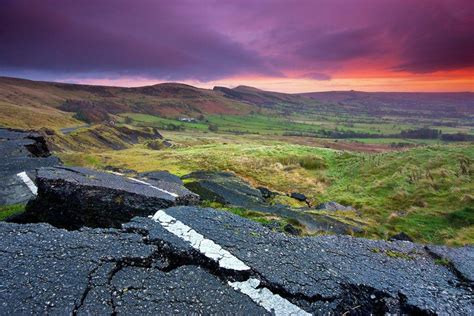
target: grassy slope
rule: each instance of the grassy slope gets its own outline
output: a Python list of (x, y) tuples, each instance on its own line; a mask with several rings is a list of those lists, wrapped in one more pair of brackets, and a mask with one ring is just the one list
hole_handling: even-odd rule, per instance
[[(97, 167), (116, 165), (141, 171), (165, 168), (180, 175), (199, 169), (232, 170), (255, 184), (260, 184), (282, 192), (299, 191), (309, 195), (314, 202), (333, 200), (357, 206), (366, 218), (376, 220), (381, 224), (370, 228), (368, 235), (383, 237), (400, 230), (408, 232), (418, 240), (439, 243), (445, 242), (453, 244), (473, 243), (472, 214), (474, 188), (472, 176), (473, 145), (446, 145), (417, 148), (406, 151), (373, 155), (339, 152), (313, 146), (325, 146), (308, 137), (282, 137), (286, 131), (310, 133), (320, 129), (341, 129), (372, 133), (392, 133), (404, 129), (426, 126), (436, 127), (438, 123), (456, 123), (457, 127), (438, 127), (445, 132), (474, 132), (464, 120), (456, 118), (424, 119), (421, 111), (415, 121), (394, 115), (380, 117), (367, 111), (367, 107), (355, 105), (339, 106), (312, 101), (301, 112), (313, 109), (311, 113), (294, 113), (290, 116), (270, 116), (268, 110), (284, 111), (300, 109), (302, 97), (261, 91), (247, 87), (232, 89), (236, 94), (229, 98), (221, 91), (211, 91), (178, 84), (164, 84), (133, 89), (48, 83), (6, 78), (0, 78), (0, 125), (27, 128), (50, 127), (56, 128), (83, 124), (72, 118), (71, 114), (56, 109), (67, 99), (86, 100), (98, 103), (109, 102), (127, 106), (133, 114), (129, 114), (136, 125), (161, 126), (168, 124), (182, 124), (188, 131), (179, 133), (164, 133), (177, 144), (177, 148), (155, 151), (147, 149), (145, 145), (125, 146), (128, 150), (111, 151), (89, 132), (80, 130), (56, 141), (66, 149), (60, 156), (68, 163)], [(171, 117), (182, 116), (196, 116), (201, 113), (206, 114), (207, 123), (179, 123)], [(220, 132), (252, 133), (254, 135), (206, 134), (209, 123), (217, 125)], [(101, 134), (116, 144), (124, 143), (115, 132), (100, 130)], [(333, 143), (331, 147), (352, 150), (363, 145), (346, 142)], [(362, 142), (373, 143), (387, 142), (388, 140), (361, 139)], [(266, 115), (247, 115), (252, 111), (262, 114), (262, 106)], [(240, 97), (257, 104), (240, 103)], [(377, 149), (385, 150), (387, 145), (380, 144)], [(459, 173), (463, 167), (468, 173)]]
[[(373, 155), (359, 154), (344, 155), (333, 161), (328, 176), (332, 183), (322, 196), (330, 198), (336, 197), (344, 203), (352, 204), (364, 210), (366, 215), (379, 221), (382, 225), (373, 228), (371, 232), (383, 237), (395, 231), (405, 231), (419, 240), (436, 243), (446, 242), (453, 243), (474, 242), (474, 209), (466, 210), (466, 208), (474, 208), (474, 147), (470, 145), (446, 145), (415, 148), (410, 150)], [(453, 221), (453, 216), (458, 219)]]
[(140, 145), (121, 151), (93, 152), (86, 154), (64, 153), (60, 156), (68, 163), (85, 165), (100, 168), (108, 164), (143, 171), (162, 169), (181, 175), (197, 170), (232, 170), (256, 185), (262, 185), (284, 193), (298, 191), (307, 194), (314, 203), (333, 200), (355, 206), (361, 211), (364, 219), (375, 220), (366, 235), (384, 238), (399, 231), (405, 231), (422, 242), (458, 244), (473, 243), (473, 210), (467, 207), (474, 208), (474, 180), (474, 147), (470, 145), (447, 145), (415, 148), (406, 151), (378, 154), (345, 153), (328, 149), (286, 143), (269, 138), (263, 139), (253, 136), (241, 136), (206, 133), (169, 132), (164, 134), (176, 143), (176, 148), (154, 151)]
[(226, 98), (220, 94), (211, 90), (201, 89), (182, 84), (168, 83), (145, 87), (135, 88), (126, 88), (64, 84), (32, 81), (20, 79), (0, 77), (0, 125), (12, 127), (31, 128), (40, 126), (53, 128), (80, 125), (81, 123), (71, 118), (73, 113), (67, 113), (57, 109), (67, 100), (83, 100), (92, 102), (99, 107), (104, 107), (108, 110), (114, 104), (127, 108), (130, 112), (141, 113), (146, 113), (171, 117), (183, 115), (190, 116), (196, 116), (202, 113), (244, 114), (254, 110), (255, 106)]

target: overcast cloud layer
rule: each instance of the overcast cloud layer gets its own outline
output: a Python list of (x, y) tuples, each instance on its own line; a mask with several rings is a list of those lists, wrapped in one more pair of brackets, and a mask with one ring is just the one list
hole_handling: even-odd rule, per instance
[(217, 1), (205, 0), (193, 1), (102, 0), (88, 1), (66, 0), (54, 1), (0, 0), (0, 74), (39, 74), (45, 78), (76, 76), (98, 77), (105, 76), (139, 76), (169, 80), (191, 80), (208, 81), (240, 76), (306, 78), (323, 81), (349, 73), (391, 73), (428, 74), (436, 72), (468, 69), (474, 67), (474, 0), (383, 0), (362, 0), (358, 1), (336, 0), (321, 1), (313, 0)]

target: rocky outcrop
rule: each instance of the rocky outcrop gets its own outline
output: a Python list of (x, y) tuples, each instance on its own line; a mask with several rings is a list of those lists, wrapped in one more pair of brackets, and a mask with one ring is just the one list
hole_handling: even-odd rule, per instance
[(3, 159), (0, 165), (0, 205), (4, 205), (25, 203), (31, 198), (35, 196), (22, 179), (16, 175), (25, 171), (31, 178), (35, 169), (44, 166), (53, 166), (61, 164), (60, 160), (56, 157), (52, 156), (49, 150), (44, 137), (37, 133), (33, 132), (9, 129), (0, 129), (0, 155)]
[(256, 187), (261, 193), (263, 198), (267, 200), (268, 199), (270, 199), (280, 194), (269, 189), (265, 187), (263, 187), (259, 186), (261, 187)]
[(474, 312), (472, 280), (463, 276), (469, 271), (439, 263), (433, 252), (442, 252), (443, 257), (450, 257), (453, 263), (462, 262), (468, 267), (474, 253), (473, 247), (432, 249), (413, 243), (380, 241), (344, 236), (325, 236), (298, 238), (272, 232), (258, 224), (226, 212), (193, 207), (172, 207), (156, 213), (152, 218), (137, 217), (119, 229), (83, 229), (69, 232), (44, 224), (25, 224), (0, 223), (0, 280), (0, 314), (141, 314), (268, 314), (276, 310), (278, 314), (319, 315), (323, 314), (352, 315), (382, 314), (469, 315)]
[(139, 179), (129, 178), (114, 174), (101, 172), (83, 168), (73, 167), (57, 167), (53, 168), (42, 168), (38, 170), (36, 178), (38, 189), (38, 195), (36, 199), (30, 201), (26, 208), (26, 212), (12, 220), (16, 222), (26, 223), (31, 222), (46, 222), (58, 227), (70, 229), (77, 229), (83, 226), (96, 227), (119, 227), (123, 223), (128, 221), (135, 216), (147, 216), (159, 209), (177, 205), (189, 205), (199, 202), (199, 197), (179, 184), (170, 182), (160, 181), (158, 186)]
[(394, 235), (389, 238), (389, 241), (395, 241), (397, 240), (402, 241), (406, 241), (413, 242), (413, 239), (405, 233), (404, 232), (400, 232), (400, 233)]
[(230, 172), (219, 172), (197, 171), (183, 177), (183, 179), (187, 179), (186, 187), (199, 195), (204, 200), (215, 201), (220, 203), (266, 213), (274, 214), (287, 219), (295, 220), (310, 233), (322, 231), (343, 234), (354, 232), (360, 232), (361, 228), (357, 225), (351, 225), (340, 221), (325, 214), (318, 214), (310, 213), (311, 208), (292, 208), (288, 206), (279, 204), (271, 205), (267, 203), (261, 191), (253, 187), (248, 183)]
[(290, 192), (290, 197), (299, 201), (305, 202), (307, 201), (307, 197), (304, 194), (296, 192), (292, 192), (291, 194)]

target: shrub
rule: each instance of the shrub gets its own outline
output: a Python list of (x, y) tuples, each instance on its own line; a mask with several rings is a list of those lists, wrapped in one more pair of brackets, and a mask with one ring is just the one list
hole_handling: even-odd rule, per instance
[(218, 130), (218, 126), (215, 124), (209, 124), (208, 126), (208, 130), (212, 132), (217, 132)]

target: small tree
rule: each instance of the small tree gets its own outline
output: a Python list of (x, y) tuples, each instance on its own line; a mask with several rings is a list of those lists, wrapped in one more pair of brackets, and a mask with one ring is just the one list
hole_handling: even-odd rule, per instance
[(124, 123), (127, 124), (131, 124), (133, 121), (130, 117), (126, 116), (124, 120)]

